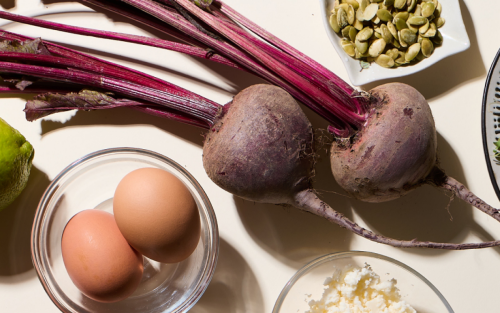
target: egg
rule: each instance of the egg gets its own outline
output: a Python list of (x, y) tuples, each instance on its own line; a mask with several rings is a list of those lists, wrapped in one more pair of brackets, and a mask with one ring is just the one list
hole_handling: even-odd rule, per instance
[(199, 213), (196, 202), (189, 190), (176, 176), (167, 171), (156, 168), (141, 168), (128, 173), (119, 183), (114, 194), (113, 209), (115, 219), (120, 230), (131, 246), (150, 259), (165, 263), (175, 263), (183, 260), (190, 256), (198, 244), (201, 230)]
[(115, 302), (125, 299), (135, 291), (141, 280), (143, 272), (143, 260), (142, 255), (132, 248), (120, 232), (112, 214), (99, 210), (91, 209), (76, 214), (67, 224), (63, 232), (61, 248), (64, 265), (72, 281), (83, 294), (92, 299), (101, 302)]

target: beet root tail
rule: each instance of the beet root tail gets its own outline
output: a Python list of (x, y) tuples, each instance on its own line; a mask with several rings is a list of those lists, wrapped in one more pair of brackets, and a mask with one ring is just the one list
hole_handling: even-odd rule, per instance
[(461, 183), (455, 179), (446, 175), (442, 170), (437, 167), (435, 167), (429, 175), (427, 179), (428, 183), (438, 188), (446, 190), (452, 192), (455, 196), (480, 210), (500, 222), (500, 212), (479, 198), (473, 193), (469, 190)]
[(385, 244), (396, 247), (405, 248), (426, 248), (450, 250), (462, 250), (484, 248), (496, 246), (500, 246), (500, 241), (491, 241), (479, 243), (466, 243), (460, 244), (446, 243), (442, 243), (426, 241), (419, 241), (415, 239), (408, 241), (395, 239), (377, 234), (360, 226), (346, 217), (341, 213), (336, 211), (320, 199), (312, 189), (307, 189), (296, 194), (294, 205), (298, 208), (316, 215), (323, 217), (329, 221), (349, 230), (360, 236), (375, 242)]

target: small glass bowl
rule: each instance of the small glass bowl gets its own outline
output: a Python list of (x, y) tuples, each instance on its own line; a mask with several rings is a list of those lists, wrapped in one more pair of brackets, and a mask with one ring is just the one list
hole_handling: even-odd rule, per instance
[(423, 276), (403, 263), (388, 257), (370, 252), (353, 251), (329, 254), (311, 261), (299, 270), (288, 282), (280, 294), (273, 309), (273, 313), (282, 313), (295, 312), (304, 313), (310, 309), (308, 302), (312, 300), (320, 300), (325, 289), (324, 282), (327, 277), (332, 277), (335, 271), (355, 267), (361, 268), (368, 264), (380, 277), (381, 281), (386, 281), (393, 278), (397, 280), (397, 286), (403, 299), (419, 313), (453, 313), (452, 309), (441, 293)]
[[(217, 261), (219, 240), (217, 222), (209, 200), (200, 185), (187, 171), (169, 158), (151, 151), (133, 148), (114, 148), (94, 152), (76, 161), (64, 169), (51, 183), (42, 197), (36, 213), (32, 231), (31, 244), (32, 259), (39, 278), (46, 292), (57, 307), (63, 312), (82, 313), (87, 312), (154, 313), (176, 313), (187, 312), (199, 299), (206, 289), (213, 275)], [(112, 201), (115, 189), (122, 178), (131, 171), (145, 167), (154, 167), (169, 171), (182, 181), (189, 189), (198, 205), (201, 223), (201, 236), (198, 246), (189, 258), (177, 264), (163, 264), (144, 257), (144, 273), (141, 283), (133, 295), (126, 299), (115, 303), (105, 303), (97, 302), (83, 295), (72, 282), (64, 266), (61, 253), (61, 238), (66, 223), (78, 212), (88, 209), (99, 209), (112, 213)]]

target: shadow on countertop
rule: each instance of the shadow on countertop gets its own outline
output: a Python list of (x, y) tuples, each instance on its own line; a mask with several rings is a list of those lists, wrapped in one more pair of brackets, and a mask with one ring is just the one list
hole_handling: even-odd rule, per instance
[(379, 81), (361, 86), (362, 89), (367, 91), (382, 84), (396, 81), (410, 85), (419, 90), (426, 99), (436, 98), (453, 91), (461, 85), (469, 81), (484, 78), (487, 72), (478, 45), (476, 32), (471, 15), (466, 5), (463, 0), (459, 0), (462, 16), (466, 30), (470, 40), (470, 48), (460, 53), (448, 57), (417, 73), (407, 76), (394, 79)]
[(217, 266), (210, 284), (203, 295), (198, 302), (189, 312), (195, 313), (229, 312), (236, 313), (259, 313), (264, 312), (264, 305), (263, 296), (259, 285), (255, 275), (247, 263), (239, 253), (226, 241), (221, 238), (220, 241), (219, 254)]
[[(31, 172), (27, 185), (19, 197), (9, 206), (0, 212), (0, 283), (2, 283), (2, 277), (8, 276), (12, 276), (24, 273), (33, 269), (30, 246), (31, 232), (33, 222), (38, 203), (42, 195), (48, 186), (50, 182), (46, 174), (33, 166)], [(36, 274), (33, 271), (33, 278)]]

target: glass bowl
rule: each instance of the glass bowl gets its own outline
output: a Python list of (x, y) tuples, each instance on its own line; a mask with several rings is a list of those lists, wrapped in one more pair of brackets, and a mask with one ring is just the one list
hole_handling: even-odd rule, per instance
[(303, 313), (310, 309), (308, 303), (312, 300), (320, 300), (325, 288), (324, 284), (326, 277), (332, 277), (335, 271), (356, 267), (360, 268), (369, 265), (380, 277), (381, 281), (386, 281), (393, 278), (397, 280), (397, 286), (403, 299), (419, 313), (453, 313), (452, 309), (441, 293), (423, 276), (403, 263), (388, 257), (370, 252), (353, 251), (329, 254), (311, 261), (299, 270), (287, 283), (277, 299), (273, 313), (285, 313), (292, 312)]
[[(169, 158), (151, 151), (133, 148), (114, 148), (94, 152), (74, 162), (64, 169), (51, 183), (41, 198), (35, 217), (31, 239), (31, 248), (33, 263), (43, 287), (56, 306), (63, 312), (85, 313), (116, 312), (124, 313), (135, 312), (147, 313), (151, 312), (174, 313), (186, 312), (201, 298), (213, 275), (217, 261), (219, 240), (217, 222), (209, 200), (200, 185), (187, 171)], [(163, 264), (144, 257), (144, 272), (141, 283), (133, 295), (126, 299), (115, 303), (103, 303), (92, 300), (81, 293), (72, 282), (64, 266), (61, 253), (61, 238), (66, 223), (78, 212), (88, 209), (99, 209), (112, 213), (112, 199), (117, 185), (124, 176), (133, 170), (145, 167), (161, 168), (173, 174), (187, 186), (197, 203), (200, 214), (201, 226), (201, 236), (198, 246), (189, 258), (177, 264)]]

